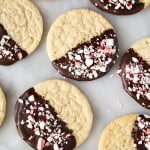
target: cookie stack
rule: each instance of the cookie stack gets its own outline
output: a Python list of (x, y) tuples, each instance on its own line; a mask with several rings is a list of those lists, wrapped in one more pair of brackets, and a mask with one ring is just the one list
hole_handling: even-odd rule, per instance
[[(41, 150), (72, 150), (78, 147), (86, 141), (91, 131), (93, 123), (93, 113), (88, 99), (79, 88), (66, 81), (57, 79), (51, 79), (37, 84), (24, 92), (17, 100), (15, 106), (15, 119), (16, 127), (21, 138), (30, 146), (34, 149)], [(102, 77), (110, 72), (116, 61), (119, 56), (119, 42), (115, 28), (99, 13), (89, 9), (80, 9), (71, 10), (59, 16), (51, 26), (47, 36), (46, 46), (48, 55), (51, 63), (55, 70), (62, 76), (68, 79), (79, 81), (91, 81)], [(0, 0), (0, 65), (7, 66), (12, 65), (21, 60), (24, 59), (34, 51), (36, 50), (41, 40), (43, 32), (43, 20), (41, 14), (36, 5), (29, 0)], [(122, 58), (117, 72), (121, 79), (124, 90), (139, 104), (145, 108), (150, 109), (150, 38), (148, 37), (136, 42), (129, 48)], [(150, 150), (150, 116), (144, 114), (136, 113), (126, 115), (113, 120), (103, 131), (101, 135), (98, 147), (99, 150)], [(106, 12), (118, 15), (130, 15), (139, 12), (150, 5), (150, 0), (89, 0), (98, 8)], [(6, 109), (6, 99), (0, 87), (0, 126), (4, 120)]]

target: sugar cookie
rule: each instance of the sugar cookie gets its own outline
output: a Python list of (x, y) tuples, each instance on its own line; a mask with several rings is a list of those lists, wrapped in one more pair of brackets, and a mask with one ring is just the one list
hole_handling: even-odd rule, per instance
[(150, 148), (150, 116), (149, 116), (142, 114), (131, 114), (129, 115), (123, 116), (112, 121), (102, 132), (99, 144), (99, 150), (149, 150)]
[(113, 14), (120, 15), (130, 15), (138, 12), (142, 10), (148, 6), (150, 5), (150, 0), (108, 0), (110, 1), (106, 0), (90, 0), (94, 5), (102, 10)]
[(124, 55), (121, 62), (120, 67), (118, 71), (122, 80), (123, 86), (126, 92), (132, 97), (141, 105), (146, 108), (150, 109), (150, 38), (146, 38), (139, 41), (138, 41), (134, 44), (131, 47)]
[(16, 125), (18, 129), (19, 133), (23, 140), (24, 140), (31, 146), (36, 149), (41, 150), (46, 150), (50, 149), (59, 150), (57, 149), (66, 150), (71, 150), (77, 147), (85, 141), (89, 135), (92, 125), (93, 119), (93, 115), (88, 101), (86, 97), (82, 94), (80, 90), (73, 85), (65, 81), (59, 80), (50, 80), (38, 84), (32, 88), (26, 91), (18, 100), (16, 104), (15, 111), (15, 117)]
[(43, 30), (43, 21), (40, 13), (36, 6), (29, 0), (0, 0), (0, 65), (10, 65), (26, 57), (32, 53), (37, 47), (38, 46), (42, 36)]
[(0, 127), (5, 117), (6, 107), (6, 100), (3, 92), (1, 88), (0, 86)]
[(116, 34), (111, 24), (104, 18), (99, 14), (91, 10), (85, 9), (75, 9), (77, 10), (72, 10), (60, 16), (54, 23), (51, 27), (47, 39), (47, 46), (48, 54), (53, 65), (58, 72), (62, 75), (71, 79), (84, 81), (89, 80), (93, 80), (98, 78), (106, 74), (111, 69), (115, 62), (118, 49), (118, 43)]

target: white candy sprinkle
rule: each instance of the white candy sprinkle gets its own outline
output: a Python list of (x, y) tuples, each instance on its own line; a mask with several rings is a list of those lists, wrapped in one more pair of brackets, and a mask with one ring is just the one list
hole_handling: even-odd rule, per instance
[(128, 87), (128, 89), (131, 93), (132, 92), (132, 88), (130, 87)]
[(18, 99), (18, 102), (22, 104), (23, 102), (23, 100), (22, 99)]
[(25, 123), (23, 119), (20, 123), (21, 125), (25, 125), (23, 124)]
[(34, 131), (34, 132), (36, 135), (40, 135), (40, 133), (39, 128), (35, 128)]
[(111, 73), (110, 78), (113, 78), (114, 74), (112, 74)]
[(41, 111), (44, 111), (44, 108), (42, 107), (37, 108)]
[(138, 124), (138, 126), (141, 130), (142, 129), (146, 126), (145, 125), (144, 123), (140, 121)]
[(138, 144), (141, 145), (142, 143), (142, 141), (138, 141)]
[(121, 4), (119, 2), (115, 7), (116, 10), (120, 8), (121, 6)]
[(53, 147), (54, 149), (55, 150), (59, 150), (58, 144), (56, 142)]
[[(149, 141), (145, 143), (145, 147), (149, 150), (150, 150), (150, 141)], [(149, 137), (149, 139), (150, 139), (150, 138)]]
[(23, 57), (21, 52), (20, 51), (17, 55), (20, 61)]
[(140, 95), (141, 94), (137, 93), (136, 96), (138, 100), (140, 99)]
[(45, 122), (44, 121), (40, 121), (42, 122), (39, 122), (39, 125), (42, 130), (43, 130), (45, 126)]
[(93, 60), (91, 59), (86, 59), (85, 64), (89, 67), (93, 64)]
[(73, 60), (74, 57), (73, 57), (71, 52), (68, 52), (68, 56), (70, 60)]
[(32, 95), (27, 99), (31, 102), (33, 102), (35, 100), (34, 95)]
[(26, 114), (29, 114), (30, 112), (30, 110), (26, 110)]
[(37, 150), (43, 150), (45, 144), (45, 140), (43, 138), (39, 138), (38, 141), (37, 146)]
[(31, 129), (32, 129), (32, 125), (30, 121), (27, 125), (28, 128)]
[(132, 61), (136, 63), (139, 62), (137, 58), (133, 57), (132, 56)]
[(122, 104), (118, 101), (116, 105), (117, 108), (121, 108), (122, 106)]
[(120, 74), (122, 71), (122, 69), (118, 69), (117, 72), (117, 74)]
[(150, 99), (150, 93), (146, 93), (146, 96), (149, 101)]
[(114, 39), (106, 39), (106, 46), (111, 47), (114, 45)]
[(101, 66), (100, 71), (102, 72), (106, 72), (106, 66)]
[(74, 58), (77, 60), (81, 60), (81, 57), (82, 56), (78, 55)]

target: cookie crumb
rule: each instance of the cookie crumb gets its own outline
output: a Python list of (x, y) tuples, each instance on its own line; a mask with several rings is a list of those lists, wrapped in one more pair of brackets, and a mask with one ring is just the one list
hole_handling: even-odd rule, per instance
[(116, 107), (120, 109), (121, 107), (122, 109), (122, 105), (119, 101), (116, 103)]

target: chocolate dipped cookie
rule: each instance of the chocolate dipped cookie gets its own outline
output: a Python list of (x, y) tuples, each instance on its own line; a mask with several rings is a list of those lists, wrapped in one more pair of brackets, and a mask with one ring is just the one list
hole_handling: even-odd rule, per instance
[(20, 60), (21, 60), (31, 54), (37, 47), (38, 46), (42, 36), (43, 30), (43, 21), (40, 13), (36, 6), (29, 0), (0, 0), (0, 65), (11, 65)]
[(146, 38), (139, 41), (138, 41), (134, 44), (131, 47), (124, 55), (121, 61), (119, 70), (118, 71), (119, 74), (121, 78), (123, 86), (126, 92), (141, 105), (146, 108), (150, 109), (150, 38)]
[(1, 126), (5, 117), (6, 109), (6, 99), (4, 93), (1, 88), (0, 86), (0, 126)]
[(92, 125), (93, 119), (93, 115), (89, 103), (87, 99), (78, 88), (71, 84), (67, 82), (59, 80), (51, 80), (40, 83), (26, 91), (23, 95), (21, 95), (17, 101), (15, 108), (15, 118), (16, 126), (21, 137), (25, 141), (33, 148), (39, 150), (71, 150), (80, 145), (86, 140), (89, 135)]
[(101, 135), (99, 144), (98, 149), (101, 150), (149, 150), (150, 148), (150, 116), (143, 114), (129, 114), (131, 115), (126, 115), (116, 119), (111, 122), (103, 131)]
[(85, 9), (75, 9), (77, 10), (72, 10), (60, 16), (52, 25), (48, 34), (47, 41), (47, 49), (49, 57), (53, 66), (62, 76), (76, 80), (83, 81), (87, 81), (96, 79), (101, 77), (110, 71), (115, 62), (118, 51), (118, 42), (116, 33), (114, 29), (110, 23), (104, 18), (99, 14), (91, 10)]
[(150, 5), (150, 0), (90, 0), (92, 3), (94, 5), (100, 9), (109, 13), (115, 14), (118, 15), (129, 15), (134, 14), (142, 10), (148, 6)]

